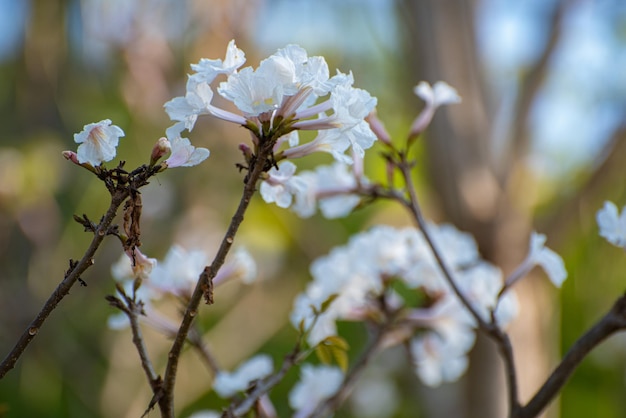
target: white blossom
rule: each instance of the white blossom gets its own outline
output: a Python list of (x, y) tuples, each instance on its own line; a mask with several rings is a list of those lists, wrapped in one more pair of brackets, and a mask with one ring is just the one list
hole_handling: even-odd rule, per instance
[[(294, 327), (304, 329), (310, 346), (314, 346), (330, 336), (337, 335), (337, 322), (373, 318), (385, 308), (400, 316), (403, 325), (385, 339), (385, 346), (395, 345), (411, 340), (418, 375), (430, 386), (457, 379), (467, 368), (467, 354), (475, 342), (475, 319), (458, 297), (443, 274), (422, 232), (412, 228), (398, 229), (386, 226), (378, 226), (352, 237), (346, 245), (333, 249), (329, 254), (314, 261), (310, 269), (313, 280), (296, 299), (290, 319)], [(458, 289), (484, 320), (491, 323), (493, 313), (499, 327), (507, 324), (517, 315), (517, 300), (511, 290), (503, 296), (499, 294), (504, 285), (501, 270), (481, 259), (473, 238), (450, 225), (428, 224), (428, 230), (452, 275)], [(431, 299), (429, 304), (421, 307), (405, 306), (404, 296), (389, 285), (399, 280), (409, 289), (418, 289)]]
[[(185, 96), (175, 98), (164, 105), (171, 119), (176, 122), (167, 132), (170, 138), (180, 135), (184, 129), (191, 131), (200, 115), (209, 115), (244, 126), (252, 131), (257, 137), (268, 136), (277, 132), (285, 136), (296, 130), (329, 130), (328, 135), (322, 135), (310, 145), (305, 144), (298, 146), (297, 135), (286, 141), (276, 138), (276, 146), (287, 144), (295, 149), (291, 154), (292, 158), (316, 151), (331, 152), (336, 159), (346, 162), (351, 159), (343, 154), (350, 146), (359, 156), (363, 155), (365, 149), (370, 148), (376, 139), (364, 118), (373, 110), (377, 100), (364, 90), (352, 87), (353, 79), (352, 74), (338, 73), (330, 78), (328, 67), (323, 57), (309, 57), (304, 49), (296, 45), (289, 45), (263, 60), (256, 69), (251, 67), (239, 68), (245, 60), (244, 53), (231, 42), (224, 60), (203, 59), (191, 68), (197, 72), (189, 77)], [(220, 108), (212, 104), (214, 91), (210, 84), (221, 74), (227, 78), (219, 84), (216, 91), (236, 106), (241, 115)]]
[(289, 404), (295, 411), (293, 418), (305, 418), (310, 416), (313, 412), (318, 404), (334, 395), (339, 388), (343, 380), (343, 373), (339, 368), (327, 366), (320, 366), (316, 367), (306, 364), (301, 367), (301, 379), (293, 388), (289, 394)]
[(171, 153), (169, 157), (164, 162), (168, 168), (183, 167), (188, 167), (197, 165), (209, 157), (210, 153), (208, 149), (194, 147), (188, 139), (179, 136), (174, 138), (170, 141)]
[(98, 122), (85, 125), (82, 131), (74, 135), (74, 141), (80, 144), (77, 151), (78, 163), (88, 163), (95, 167), (98, 166), (104, 162), (112, 160), (116, 155), (116, 148), (119, 142), (119, 138), (125, 135), (122, 129), (115, 125), (111, 125), (111, 121), (108, 119)]
[(606, 201), (602, 209), (597, 212), (596, 217), (599, 228), (599, 234), (612, 244), (619, 247), (626, 248), (626, 210), (622, 210), (622, 214), (618, 213), (618, 209), (613, 202)]
[(436, 333), (429, 332), (424, 335), (415, 338), (411, 341), (410, 348), (413, 359), (414, 359), (416, 372), (424, 384), (433, 387), (437, 387), (443, 383), (455, 381), (465, 372), (468, 366), (468, 361), (467, 354), (464, 350), (460, 350), (458, 346), (451, 344)]
[(538, 265), (542, 267), (550, 280), (555, 286), (560, 287), (567, 277), (567, 273), (562, 258), (554, 251), (544, 246), (546, 239), (545, 235), (534, 232), (531, 235), (528, 259), (531, 264)]
[(218, 373), (213, 384), (213, 388), (218, 395), (223, 398), (229, 398), (241, 391), (245, 391), (248, 387), (250, 382), (261, 379), (269, 375), (273, 372), (273, 360), (267, 355), (258, 355), (241, 364), (234, 372), (222, 372)]
[(220, 74), (230, 74), (235, 73), (238, 68), (245, 63), (245, 54), (241, 49), (237, 48), (234, 40), (231, 40), (228, 45), (224, 60), (218, 59), (209, 59), (203, 58), (196, 64), (192, 64), (191, 67), (196, 73), (192, 77), (196, 80), (202, 82), (210, 83)]
[(429, 106), (438, 107), (442, 105), (460, 103), (461, 99), (456, 90), (448, 84), (442, 81), (436, 82), (432, 87), (426, 82), (422, 80), (414, 89), (414, 93), (425, 101)]
[(414, 89), (414, 93), (426, 102), (426, 106), (413, 122), (410, 130), (409, 137), (415, 137), (426, 129), (430, 123), (438, 107), (443, 105), (461, 103), (461, 98), (453, 87), (442, 81), (437, 82), (432, 88), (426, 81), (421, 81)]

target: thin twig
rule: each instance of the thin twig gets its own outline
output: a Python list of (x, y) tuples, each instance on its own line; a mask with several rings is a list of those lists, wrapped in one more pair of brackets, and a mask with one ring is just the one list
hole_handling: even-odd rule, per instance
[(401, 154), (397, 166), (404, 178), (406, 186), (410, 199), (408, 207), (415, 220), (422, 232), (441, 269), (446, 280), (460, 301), (475, 319), (479, 329), (496, 342), (498, 346), (505, 364), (507, 379), (510, 410), (512, 416), (520, 407), (517, 384), (517, 380), (512, 347), (510, 340), (507, 334), (499, 328), (495, 320), (488, 322), (483, 318), (480, 315), (466, 297), (461, 291), (456, 282), (451, 271), (445, 262), (431, 235), (426, 222), (422, 214), (411, 176), (411, 165), (406, 159), (405, 154)]
[(198, 308), (202, 298), (213, 279), (223, 264), (233, 242), (239, 227), (243, 221), (245, 213), (256, 190), (256, 184), (264, 170), (266, 161), (270, 158), (272, 152), (271, 148), (272, 144), (269, 140), (266, 146), (260, 147), (256, 162), (247, 176), (241, 200), (211, 265), (206, 267), (200, 276), (184, 313), (180, 327), (168, 356), (168, 361), (164, 376), (162, 389), (158, 400), (164, 418), (174, 418), (174, 405), (173, 394), (178, 364), (183, 347), (193, 321), (198, 312)]
[(109, 227), (116, 215), (118, 209), (128, 195), (128, 190), (120, 190), (113, 194), (110, 205), (106, 213), (95, 230), (93, 238), (87, 250), (81, 260), (70, 268), (63, 279), (49, 297), (37, 315), (27, 327), (24, 331), (15, 345), (5, 358), (0, 365), (0, 379), (4, 377), (8, 371), (12, 369), (29, 344), (35, 337), (50, 314), (67, 294), (75, 283), (80, 280), (80, 276), (91, 266), (94, 264), (94, 257), (99, 247), (107, 234)]

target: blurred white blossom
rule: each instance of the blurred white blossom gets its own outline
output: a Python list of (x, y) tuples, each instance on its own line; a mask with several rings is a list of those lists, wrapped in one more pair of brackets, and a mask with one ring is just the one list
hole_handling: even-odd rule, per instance
[(342, 371), (338, 368), (324, 365), (315, 367), (305, 363), (301, 368), (301, 379), (293, 388), (289, 394), (289, 404), (295, 411), (293, 418), (304, 418), (309, 417), (320, 402), (329, 398), (335, 394), (343, 381), (344, 377)]
[(606, 201), (602, 209), (597, 212), (596, 217), (599, 228), (599, 234), (612, 244), (619, 247), (626, 248), (626, 210), (622, 210), (622, 214), (618, 213), (618, 209), (613, 202)]
[(460, 103), (461, 99), (456, 90), (445, 82), (439, 81), (432, 87), (426, 82), (422, 80), (414, 89), (414, 93), (425, 101), (426, 105), (422, 111), (417, 117), (412, 124), (409, 135), (411, 137), (415, 137), (425, 130), (430, 123), (438, 107), (444, 105)]
[[(296, 299), (290, 319), (293, 326), (306, 330), (308, 343), (313, 347), (337, 332), (336, 322), (343, 320), (365, 320), (387, 314), (383, 309), (390, 309), (402, 319), (402, 327), (385, 337), (383, 347), (411, 341), (417, 373), (427, 385), (435, 385), (456, 379), (465, 371), (468, 353), (475, 341), (475, 319), (461, 302), (443, 275), (440, 267), (422, 233), (414, 228), (398, 229), (386, 226), (378, 226), (352, 237), (346, 246), (334, 248), (329, 254), (314, 261), (310, 269), (313, 280)], [(499, 326), (505, 326), (518, 314), (515, 293), (499, 294), (504, 285), (501, 270), (481, 259), (473, 237), (449, 225), (428, 224), (429, 233), (452, 273), (458, 288), (480, 316), (487, 322), (492, 322), (492, 311)], [(394, 282), (402, 282), (409, 292), (424, 293), (430, 302), (423, 306), (406, 306), (404, 298), (391, 287)]]
[(264, 355), (258, 355), (241, 364), (234, 372), (219, 372), (216, 377), (213, 386), (214, 391), (222, 398), (230, 398), (238, 392), (245, 391), (249, 386), (250, 382), (263, 378), (269, 375), (273, 372), (273, 362), (270, 356)]

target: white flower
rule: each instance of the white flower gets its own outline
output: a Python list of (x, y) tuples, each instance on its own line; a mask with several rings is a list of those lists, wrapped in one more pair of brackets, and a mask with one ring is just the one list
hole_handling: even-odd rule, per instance
[(431, 121), (437, 108), (443, 105), (460, 103), (461, 99), (455, 89), (444, 82), (439, 81), (432, 87), (426, 82), (422, 80), (414, 89), (414, 93), (426, 102), (426, 106), (413, 122), (410, 130), (409, 137), (415, 137), (427, 128)]
[(81, 144), (77, 151), (77, 156), (79, 163), (88, 163), (95, 167), (100, 165), (103, 162), (112, 160), (116, 155), (116, 148), (119, 142), (119, 138), (125, 135), (122, 129), (115, 125), (111, 125), (111, 121), (107, 119), (96, 123), (92, 123), (84, 126), (83, 131), (74, 135), (74, 142)]
[(251, 382), (265, 377), (269, 375), (273, 372), (273, 362), (270, 356), (264, 355), (258, 355), (241, 364), (238, 369), (232, 373), (224, 372), (218, 373), (213, 384), (213, 388), (218, 395), (223, 398), (230, 398), (238, 392), (246, 390)]
[(410, 346), (411, 354), (415, 363), (416, 372), (424, 384), (433, 387), (437, 387), (443, 383), (455, 381), (467, 370), (468, 362), (466, 351), (460, 350), (458, 346), (449, 343), (438, 334), (433, 332), (428, 332), (423, 335), (415, 338), (411, 342)]
[(626, 210), (622, 210), (621, 214), (618, 213), (618, 209), (614, 203), (606, 201), (603, 208), (598, 211), (596, 215), (597, 222), (600, 230), (599, 232), (600, 236), (604, 237), (608, 242), (616, 246), (626, 248)]
[(414, 89), (414, 93), (425, 101), (428, 105), (436, 108), (442, 105), (460, 103), (461, 99), (456, 90), (445, 82), (441, 81), (436, 82), (432, 88), (426, 81), (421, 81)]
[(200, 250), (188, 251), (178, 245), (173, 245), (166, 255), (164, 260), (155, 267), (145, 285), (162, 293), (169, 293), (178, 296), (186, 297), (190, 295), (194, 288), (200, 274), (209, 261), (207, 254)]
[(560, 287), (567, 277), (567, 273), (562, 258), (554, 251), (544, 246), (546, 239), (545, 235), (534, 232), (531, 235), (528, 259), (531, 264), (538, 265), (542, 267), (550, 280), (555, 286)]
[(294, 175), (296, 170), (296, 165), (289, 161), (284, 161), (277, 170), (274, 166), (268, 173), (268, 178), (261, 183), (260, 190), (260, 194), (267, 203), (275, 203), (282, 208), (286, 208), (290, 206), (293, 199), (293, 195), (305, 191), (306, 185), (302, 179)]
[(188, 167), (197, 165), (209, 157), (210, 151), (205, 148), (195, 148), (188, 139), (177, 136), (171, 140), (170, 144), (171, 150), (171, 154), (164, 162), (168, 168), (182, 167)]
[(329, 398), (335, 394), (343, 381), (343, 374), (339, 368), (327, 366), (320, 366), (316, 367), (306, 364), (301, 367), (301, 380), (294, 386), (289, 395), (289, 404), (295, 411), (294, 418), (302, 418), (309, 417), (320, 402)]
[[(265, 201), (269, 203), (275, 202), (279, 207), (286, 208), (290, 207), (301, 217), (305, 218), (314, 215), (317, 202), (323, 215), (327, 220), (346, 216), (360, 203), (360, 196), (354, 193), (357, 185), (356, 177), (346, 164), (338, 162), (330, 166), (318, 166), (315, 171), (306, 171), (295, 176), (296, 165), (287, 160), (280, 165), (278, 170), (272, 168), (268, 173), (268, 178), (261, 184), (260, 191)], [(358, 180), (361, 183), (368, 183), (367, 179), (363, 177)], [(292, 205), (295, 196), (295, 204)]]
[(226, 55), (224, 60), (218, 59), (209, 59), (203, 58), (196, 64), (192, 64), (191, 67), (196, 73), (192, 77), (198, 81), (210, 83), (214, 80), (217, 75), (222, 74), (233, 74), (245, 61), (245, 54), (241, 49), (237, 48), (234, 40), (231, 40), (227, 47)]

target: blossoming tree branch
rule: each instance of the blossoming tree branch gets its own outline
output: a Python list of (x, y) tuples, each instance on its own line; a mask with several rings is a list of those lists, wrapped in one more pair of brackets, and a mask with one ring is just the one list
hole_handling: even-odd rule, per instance
[[(517, 393), (517, 374), (506, 326), (519, 314), (515, 285), (537, 266), (557, 288), (568, 277), (561, 257), (545, 246), (546, 236), (534, 232), (529, 238), (527, 258), (506, 278), (499, 268), (482, 259), (473, 237), (448, 224), (437, 225), (424, 218), (413, 181), (413, 145), (428, 127), (438, 107), (462, 102), (455, 89), (443, 82), (418, 84), (413, 91), (426, 103), (402, 141), (393, 140), (375, 114), (376, 100), (367, 91), (353, 87), (354, 76), (337, 71), (332, 77), (323, 57), (309, 57), (301, 47), (291, 44), (262, 61), (257, 68), (243, 67), (245, 55), (231, 40), (224, 59), (203, 59), (192, 67), (184, 95), (165, 103), (165, 110), (174, 123), (146, 154), (146, 164), (129, 170), (122, 161), (112, 165), (123, 130), (108, 120), (90, 124), (74, 137), (78, 150), (64, 152), (63, 157), (97, 177), (110, 195), (110, 206), (98, 220), (85, 215), (74, 217), (93, 238), (80, 260), (71, 259), (61, 282), (0, 364), (0, 378), (13, 368), (49, 316), (76, 283), (85, 284), (81, 276), (92, 264), (105, 237), (119, 241), (121, 258), (112, 268), (115, 293), (105, 298), (118, 311), (109, 318), (109, 327), (129, 330), (153, 398), (145, 400), (146, 414), (157, 407), (163, 417), (175, 417), (174, 389), (183, 348), (188, 344), (206, 361), (213, 378), (213, 391), (229, 403), (222, 411), (196, 411), (194, 418), (218, 416), (277, 416), (271, 400), (272, 388), (296, 367), (301, 379), (291, 390), (288, 401), (295, 417), (331, 416), (349, 396), (355, 382), (376, 354), (393, 346), (404, 346), (408, 360), (423, 383), (433, 387), (457, 380), (464, 372), (478, 331), (495, 341), (505, 365), (510, 418), (535, 417), (553, 400), (582, 359), (605, 338), (626, 327), (626, 297), (618, 297), (614, 306), (573, 345), (529, 402), (522, 403)], [(224, 370), (208, 348), (196, 323), (202, 303), (212, 305), (223, 282), (235, 280), (251, 283), (256, 275), (256, 263), (244, 247), (233, 247), (246, 211), (258, 193), (265, 202), (293, 211), (304, 219), (319, 211), (326, 218), (346, 217), (356, 209), (383, 199), (399, 203), (415, 222), (401, 229), (380, 225), (356, 234), (346, 243), (311, 263), (311, 282), (296, 298), (289, 319), (296, 334), (291, 352), (284, 353), (282, 364), (275, 366), (268, 354), (257, 354), (232, 371)], [(243, 177), (242, 196), (215, 255), (173, 245), (161, 262), (141, 252), (142, 188), (157, 174), (173, 168), (197, 166), (209, 157), (209, 149), (193, 147), (189, 139), (198, 118), (208, 115), (246, 128), (250, 140), (239, 145), (242, 160), (231, 174)], [(596, 216), (601, 235), (614, 245), (626, 249), (626, 214), (608, 201)], [(148, 325), (172, 340), (165, 368), (159, 371), (152, 362), (141, 330)], [(337, 327), (337, 321), (357, 321), (367, 325), (369, 340), (362, 352), (354, 357)], [(388, 176), (383, 182), (365, 177), (364, 154), (379, 141)], [(329, 153), (335, 162), (300, 172), (295, 162), (317, 152)], [(185, 306), (179, 317), (166, 316), (155, 302), (167, 300)], [(237, 114), (212, 104), (215, 92), (235, 104)], [(300, 141), (299, 131), (314, 131), (314, 140)], [(120, 224), (113, 223), (121, 211)]]

